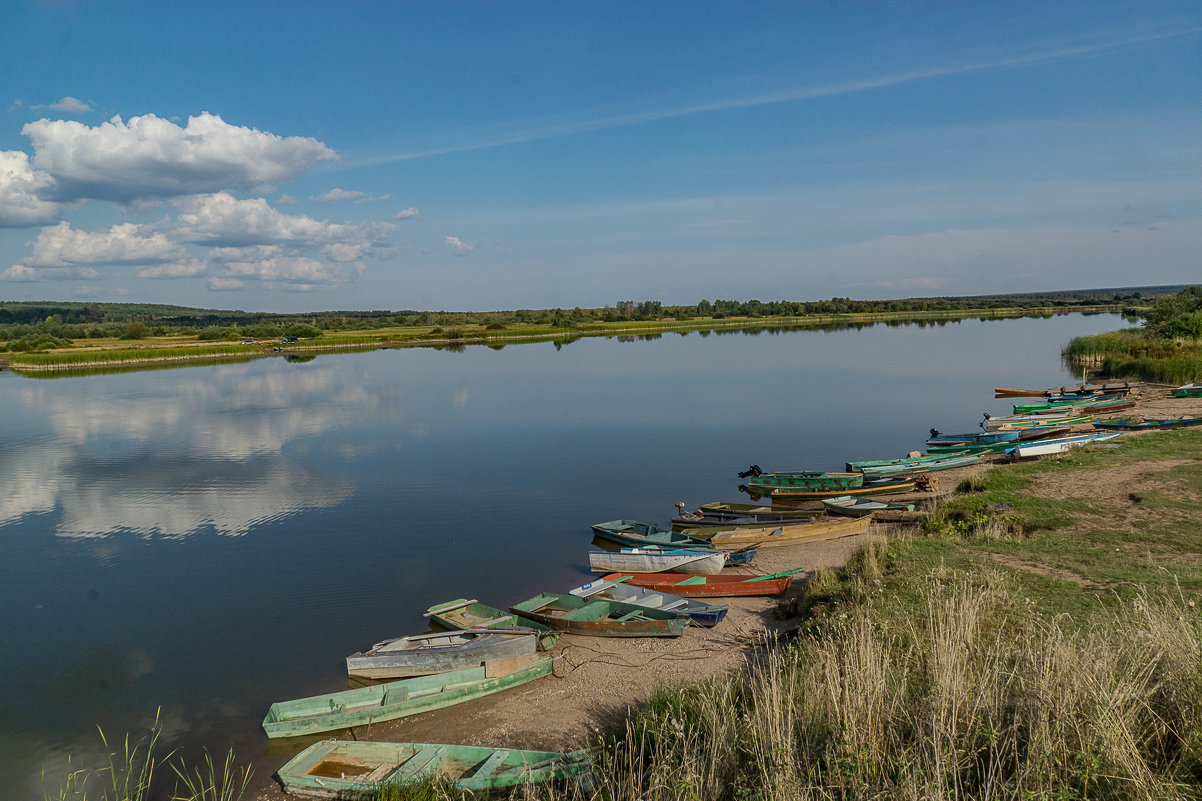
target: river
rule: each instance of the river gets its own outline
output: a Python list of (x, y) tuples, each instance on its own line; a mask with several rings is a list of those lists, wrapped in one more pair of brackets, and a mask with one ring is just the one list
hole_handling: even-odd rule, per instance
[(921, 447), (928, 429), (972, 430), (985, 413), (1009, 410), (991, 396), (994, 385), (1040, 388), (1074, 382), (1058, 354), (1071, 337), (1125, 327), (1119, 315), (1067, 316), (752, 333), (721, 331), (440, 350), (406, 349), (51, 379), (0, 372), (0, 543), (0, 797), (41, 798), (67, 766), (89, 765), (102, 755), (97, 725), (112, 739), (148, 726), (159, 712), (165, 747), (228, 749), (255, 763), (258, 784), (284, 760), (267, 758), (260, 722), (270, 702), (345, 688), (344, 656), (385, 637), (424, 631), (423, 611), (432, 603), (468, 596), (502, 607), (546, 589), (562, 591), (586, 581), (590, 523), (624, 517), (666, 523), (676, 501), (741, 500), (736, 473), (754, 462), (766, 469), (841, 469), (845, 461), (895, 457)]

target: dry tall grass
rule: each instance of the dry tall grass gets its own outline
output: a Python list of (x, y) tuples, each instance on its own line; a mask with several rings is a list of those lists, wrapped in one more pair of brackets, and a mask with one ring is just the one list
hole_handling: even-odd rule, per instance
[[(1044, 618), (1000, 581), (980, 588), (934, 576), (929, 583), (924, 616), (899, 626), (881, 624), (887, 602), (866, 599), (854, 613), (824, 625), (817, 634), (757, 659), (745, 674), (659, 694), (619, 737), (598, 749), (596, 776), (598, 797), (620, 801), (703, 801), (722, 799), (1137, 799), (1202, 797), (1202, 622), (1198, 611), (1183, 601), (1140, 599), (1094, 627), (1082, 630), (1076, 621)], [(529, 797), (565, 798), (579, 791), (528, 790)], [(874, 560), (871, 549), (859, 559), (869, 573)]]

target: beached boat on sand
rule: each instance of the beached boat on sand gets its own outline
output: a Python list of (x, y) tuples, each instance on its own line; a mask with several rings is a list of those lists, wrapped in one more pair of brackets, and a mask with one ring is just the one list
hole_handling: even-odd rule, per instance
[(616, 552), (589, 551), (590, 568), (595, 572), (669, 572), (708, 575), (718, 574), (727, 563), (727, 554), (708, 551), (676, 549), (657, 550), (649, 549), (629, 548)]
[(1202, 424), (1202, 417), (1182, 417), (1178, 418), (1126, 418), (1097, 421), (1093, 423), (1094, 428), (1099, 429), (1118, 431), (1138, 431), (1171, 429), (1187, 427)]
[[(596, 538), (624, 547), (643, 548), (655, 550), (671, 549), (713, 550), (713, 546), (706, 540), (675, 531), (661, 529), (652, 524), (633, 520), (617, 520), (593, 525), (592, 530)], [(753, 553), (734, 554), (727, 560), (727, 564), (747, 564), (755, 557)]]
[(1172, 397), (1202, 397), (1202, 382), (1196, 382), (1177, 387), (1172, 392)]
[(561, 632), (472, 599), (458, 599), (429, 607), (424, 615), (438, 626), (450, 630), (491, 629), (532, 631), (539, 637), (539, 650), (548, 650), (559, 639)]
[(681, 576), (677, 574), (647, 574), (613, 573), (602, 578), (649, 588), (685, 597), (740, 597), (777, 595), (786, 591), (796, 576), (805, 572), (803, 567), (761, 576), (735, 575), (701, 576)]
[(537, 648), (537, 637), (532, 630), (525, 632), (483, 631), (435, 633), (395, 638), (378, 643), (365, 652), (356, 652), (346, 658), (348, 677), (362, 679), (394, 679), (439, 673), (480, 665), (489, 660), (533, 654)]
[(551, 752), (439, 744), (335, 740), (331, 739), (312, 744), (279, 768), (278, 775), (286, 794), (338, 800), (376, 797), (385, 786), (433, 779), (450, 782), (458, 791), (469, 792), (499, 790), (529, 783), (539, 783), (581, 776), (591, 770), (587, 751)]
[(913, 475), (940, 471), (973, 465), (981, 462), (981, 456), (966, 454), (927, 454), (929, 455), (883, 460), (850, 462), (846, 463), (847, 470), (860, 472), (867, 478), (877, 478), (886, 476)]
[(1094, 432), (1048, 440), (1041, 440), (1028, 443), (1020, 443), (1006, 453), (1013, 458), (1025, 458), (1063, 453), (1074, 447), (1101, 442), (1119, 437), (1119, 432)]
[(487, 663), (483, 666), (412, 678), (305, 698), (272, 703), (262, 725), (269, 738), (287, 737), (331, 731), (395, 719), (446, 707), (515, 687), (551, 673), (552, 657), (524, 657)]
[(772, 527), (768, 525), (732, 528), (727, 530), (705, 529), (694, 529), (685, 531), (695, 536), (709, 536), (710, 541), (716, 548), (727, 549), (755, 548), (792, 545), (838, 538), (863, 533), (871, 521), (871, 517), (855, 518), (836, 518), (818, 519), (805, 525)]
[(824, 499), (822, 503), (826, 511), (831, 514), (856, 518), (888, 511), (895, 511), (914, 512), (914, 504), (898, 504), (865, 497), (841, 496), (836, 498)]
[[(683, 502), (676, 503), (678, 514), (672, 518), (672, 529), (678, 532), (688, 528), (702, 528), (716, 526), (746, 525), (764, 523), (774, 523), (778, 525), (789, 525), (807, 522), (824, 514), (821, 510), (805, 510), (792, 507), (749, 504), (717, 503), (704, 505), (694, 512), (685, 512)], [(746, 510), (741, 513), (735, 509)], [(706, 507), (721, 507), (712, 509)]]
[(660, 610), (617, 601), (583, 598), (569, 594), (545, 592), (510, 607), (512, 612), (540, 623), (573, 634), (606, 637), (647, 637), (651, 636), (674, 637), (682, 635), (691, 621), (688, 614)]
[[(753, 488), (746, 485), (740, 485), (739, 489), (755, 498), (766, 496), (791, 503), (814, 501), (842, 495), (873, 495), (892, 494), (913, 491), (916, 481), (903, 477), (884, 477), (876, 479), (865, 480), (861, 486), (839, 490), (810, 490), (798, 488), (779, 488), (770, 490), (762, 487)], [(695, 532), (686, 530), (686, 532), (698, 537)]]
[(625, 583), (624, 581), (601, 578), (570, 590), (569, 594), (579, 597), (615, 601), (670, 612), (689, 615), (692, 624), (711, 628), (725, 618), (728, 608), (725, 604), (711, 604), (684, 597)]

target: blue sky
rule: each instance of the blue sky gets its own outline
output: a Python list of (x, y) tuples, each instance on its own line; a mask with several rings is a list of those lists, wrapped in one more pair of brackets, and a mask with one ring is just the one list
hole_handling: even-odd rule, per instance
[(1202, 272), (1202, 6), (1195, 2), (724, 3), (708, 2), (168, 3), (11, 0), (0, 14), (0, 298), (157, 302), (246, 310), (535, 308), (609, 305), (621, 300), (884, 298), (1198, 282)]

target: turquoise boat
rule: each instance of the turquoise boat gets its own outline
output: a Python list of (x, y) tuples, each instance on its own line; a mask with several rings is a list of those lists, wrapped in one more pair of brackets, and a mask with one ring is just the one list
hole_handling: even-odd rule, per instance
[[(661, 529), (652, 524), (633, 520), (617, 520), (593, 525), (592, 530), (596, 537), (623, 547), (658, 549), (675, 549), (712, 550), (714, 546), (707, 540), (694, 537), (671, 530)], [(752, 561), (754, 553), (732, 554), (727, 564), (746, 564)]]
[(831, 472), (801, 471), (760, 474), (747, 477), (747, 487), (754, 494), (766, 496), (785, 494), (790, 490), (801, 490), (807, 492), (824, 492), (855, 489), (863, 485), (864, 473), (856, 472)]
[(508, 660), (500, 660), (480, 666), (288, 701), (272, 703), (261, 725), (270, 739), (320, 733), (396, 719), (447, 707), (512, 688), (549, 674), (552, 668), (552, 657), (544, 656), (529, 661), (524, 657), (513, 660), (521, 665), (513, 668)]
[(512, 612), (545, 625), (571, 633), (589, 636), (614, 637), (681, 636), (689, 625), (690, 617), (687, 613), (679, 613), (610, 600), (598, 600), (567, 594), (546, 592), (511, 607)]
[(824, 499), (820, 502), (828, 513), (836, 515), (860, 518), (878, 512), (894, 511), (903, 512), (913, 512), (916, 507), (912, 504), (897, 504), (866, 497), (841, 496), (833, 498)]
[(429, 607), (424, 615), (440, 627), (450, 630), (462, 630), (486, 628), (491, 629), (523, 629), (535, 631), (539, 638), (539, 650), (549, 650), (560, 637), (561, 632), (472, 599), (457, 599)]
[(927, 473), (968, 466), (982, 462), (980, 456), (968, 454), (947, 455), (943, 454), (930, 454), (923, 456), (886, 460), (847, 462), (847, 471), (860, 472), (867, 478), (873, 477)]
[(1048, 410), (1063, 409), (1067, 410), (1082, 406), (1090, 406), (1110, 402), (1123, 402), (1121, 394), (1101, 394), (1062, 399), (1055, 399), (1040, 403), (1020, 404), (1012, 406), (1015, 414), (1023, 414)]
[(521, 785), (580, 777), (589, 772), (591, 765), (586, 751), (554, 752), (422, 743), (353, 741), (329, 739), (310, 745), (279, 769), (278, 776), (286, 794), (325, 799), (365, 799), (377, 797), (385, 786), (433, 780), (446, 781), (462, 792), (496, 791)]
[(1195, 382), (1177, 387), (1172, 392), (1172, 397), (1202, 397), (1202, 383)]

